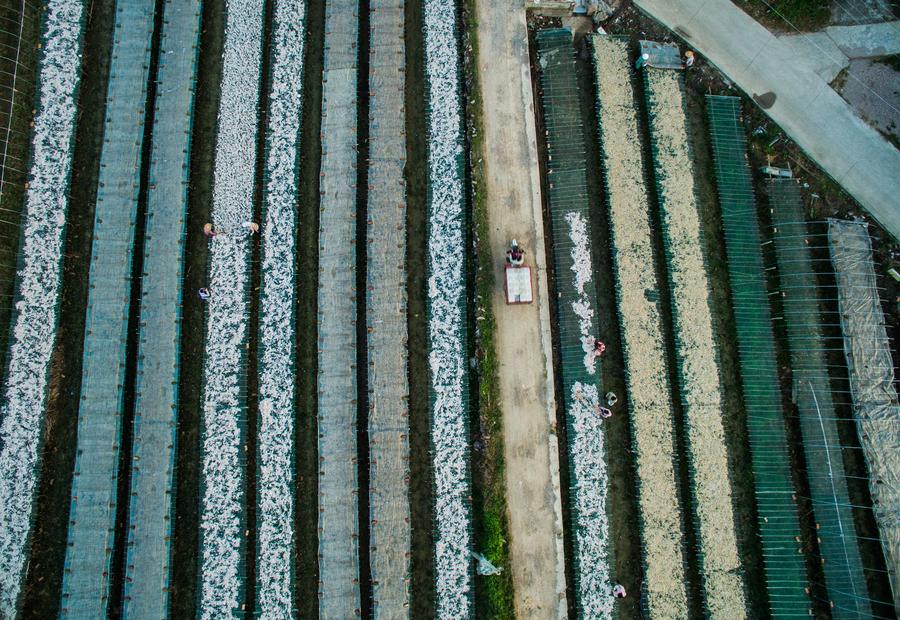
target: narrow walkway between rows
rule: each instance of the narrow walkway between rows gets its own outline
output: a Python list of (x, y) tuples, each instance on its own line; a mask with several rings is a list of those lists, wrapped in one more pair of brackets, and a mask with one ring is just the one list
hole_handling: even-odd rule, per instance
[(72, 483), (68, 537), (62, 587), (61, 616), (101, 618), (107, 614), (110, 597), (120, 445), (122, 440), (127, 334), (131, 293), (131, 273), (139, 190), (145, 110), (155, 9), (154, 0), (142, 0), (119, 4), (116, 17), (93, 236), (86, 317), (81, 397), (77, 435), (78, 446)]
[(356, 267), (357, 97), (359, 0), (329, 0), (326, 4), (322, 100), (320, 193), (318, 327), (319, 565), (319, 611), (322, 620), (340, 620), (353, 617), (360, 612), (358, 517), (356, 320), (357, 314)]
[[(544, 227), (526, 13), (522, 2), (477, 1), (476, 5), (478, 50), (477, 69), (483, 130), (483, 152), (471, 156), (484, 156), (486, 205), (493, 272), (494, 291), (490, 300), (495, 323), (494, 346), (498, 363), (499, 405), (502, 412), (504, 474), (510, 537), (508, 542), (516, 613), (521, 618), (558, 618), (566, 616), (564, 541), (559, 466), (559, 447), (556, 432), (556, 406)], [(534, 304), (506, 305), (503, 254), (513, 238), (525, 249), (527, 262), (532, 266)]]
[(182, 283), (191, 132), (200, 26), (200, 0), (167, 0), (164, 6), (150, 162), (142, 281), (137, 368), (135, 394), (134, 436), (130, 462), (132, 470), (123, 608), (124, 617), (163, 618), (167, 615), (173, 519), (178, 390), (181, 326)]
[(408, 386), (406, 243), (406, 191), (404, 177), (406, 158), (404, 0), (370, 0), (369, 102), (369, 140), (366, 316), (368, 333), (369, 465), (370, 477), (369, 506), (370, 548), (374, 617), (398, 619), (409, 616), (410, 516), (409, 495)]

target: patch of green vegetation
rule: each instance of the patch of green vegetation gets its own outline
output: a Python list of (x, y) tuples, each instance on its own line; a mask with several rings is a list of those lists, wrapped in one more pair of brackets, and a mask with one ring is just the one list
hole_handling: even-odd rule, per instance
[(481, 618), (511, 618), (515, 616), (512, 579), (509, 564), (507, 507), (505, 493), (505, 466), (503, 450), (502, 412), (499, 404), (498, 364), (494, 343), (496, 323), (491, 304), (491, 296), (494, 289), (493, 258), (489, 245), (489, 228), (483, 156), (484, 148), (480, 96), (474, 63), (478, 56), (477, 23), (475, 15), (475, 0), (467, 0), (464, 12), (467, 55), (465, 65), (467, 95), (467, 108), (473, 200), (473, 213), (476, 254), (476, 344), (478, 360), (478, 435), (483, 445), (480, 453), (476, 452), (473, 467), (473, 486), (476, 548), (493, 564), (503, 569), (502, 574), (476, 577), (476, 615)]
[(838, 93), (841, 93), (844, 87), (849, 76), (849, 68), (845, 67), (835, 77), (830, 84), (833, 89)]
[(900, 72), (900, 54), (894, 54), (892, 55), (886, 56), (874, 59), (874, 63), (875, 62), (886, 65), (890, 67), (894, 70)]
[(826, 26), (830, 20), (831, 12), (829, 0), (735, 0), (736, 4), (746, 12), (768, 28), (779, 31), (791, 31), (795, 28), (804, 31), (816, 31)]

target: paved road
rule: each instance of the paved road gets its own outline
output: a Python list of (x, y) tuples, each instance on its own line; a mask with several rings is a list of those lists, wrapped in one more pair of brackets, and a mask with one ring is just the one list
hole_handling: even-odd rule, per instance
[(857, 116), (849, 105), (805, 63), (795, 62), (788, 47), (767, 30), (727, 0), (635, 0), (638, 6), (681, 36), (719, 68), (743, 90), (752, 96), (771, 92), (776, 95), (775, 103), (765, 112), (813, 159), (866, 209), (887, 230), (897, 239), (900, 235), (900, 152)]
[[(488, 206), (491, 249), (494, 257), (496, 286), (492, 304), (497, 323), (495, 344), (500, 365), (500, 394), (503, 413), (507, 493), (511, 534), (510, 546), (517, 618), (563, 618), (566, 614), (564, 563), (557, 440), (550, 427), (556, 424), (549, 313), (539, 175), (524, 6), (521, 0), (485, 0), (477, 2), (479, 62), (485, 133)], [(507, 308), (502, 289), (502, 260), (508, 240), (514, 237), (526, 248), (528, 262), (534, 269), (535, 304)]]

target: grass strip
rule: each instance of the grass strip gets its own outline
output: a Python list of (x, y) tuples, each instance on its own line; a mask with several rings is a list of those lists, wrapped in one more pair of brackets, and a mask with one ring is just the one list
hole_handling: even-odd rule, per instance
[(464, 8), (464, 60), (469, 168), (474, 230), (475, 258), (475, 344), (478, 363), (476, 379), (478, 424), (475, 436), (483, 448), (473, 456), (473, 513), (476, 547), (493, 565), (504, 569), (499, 575), (476, 576), (475, 585), (476, 616), (487, 618), (511, 618), (515, 617), (512, 572), (509, 563), (509, 528), (507, 513), (502, 411), (500, 407), (499, 368), (494, 339), (496, 325), (491, 300), (496, 285), (493, 269), (495, 259), (490, 248), (487, 186), (484, 159), (485, 150), (480, 88), (476, 74), (479, 55), (475, 0), (466, 0)]

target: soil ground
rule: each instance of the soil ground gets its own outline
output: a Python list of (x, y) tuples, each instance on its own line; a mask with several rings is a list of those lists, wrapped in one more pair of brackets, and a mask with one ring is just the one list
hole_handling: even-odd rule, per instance
[[(831, 3), (827, 0), (736, 0), (736, 4), (743, 10), (774, 32), (794, 32), (798, 31), (809, 32), (817, 30), (827, 25), (831, 18)], [(843, 3), (856, 0), (839, 0)]]
[(405, 175), (407, 194), (407, 242), (409, 378), (410, 483), (411, 533), (411, 595), (410, 608), (412, 617), (435, 617), (435, 573), (433, 546), (433, 494), (428, 401), (428, 380), (426, 296), (426, 230), (428, 169), (427, 164), (427, 124), (422, 5), (418, 2), (406, 1), (405, 6), (406, 59), (406, 110), (407, 160)]
[(298, 373), (295, 396), (297, 405), (295, 431), (297, 487), (295, 521), (297, 582), (295, 596), (295, 606), (300, 618), (318, 618), (318, 565), (316, 557), (318, 550), (318, 522), (317, 385), (317, 298), (316, 292), (318, 284), (319, 176), (321, 149), (320, 135), (324, 22), (324, 0), (314, 0), (307, 3), (307, 30), (300, 156), (300, 183), (298, 217), (298, 249), (296, 261), (297, 287), (298, 291), (296, 361)]
[(900, 3), (895, 0), (831, 0), (831, 23), (845, 25), (875, 22), (893, 18), (900, 7)]
[[(554, 429), (556, 416), (551, 363), (548, 292), (545, 268), (544, 240), (525, 13), (518, 3), (477, 2), (478, 60), (485, 150), (472, 156), (485, 158), (486, 204), (494, 287), (491, 303), (496, 323), (494, 334), (502, 420), (510, 541), (510, 567), (513, 577), (517, 618), (555, 618), (565, 616), (566, 602), (557, 443)], [(530, 305), (507, 307), (503, 290), (503, 255), (512, 237), (524, 247), (532, 270), (535, 302)]]

